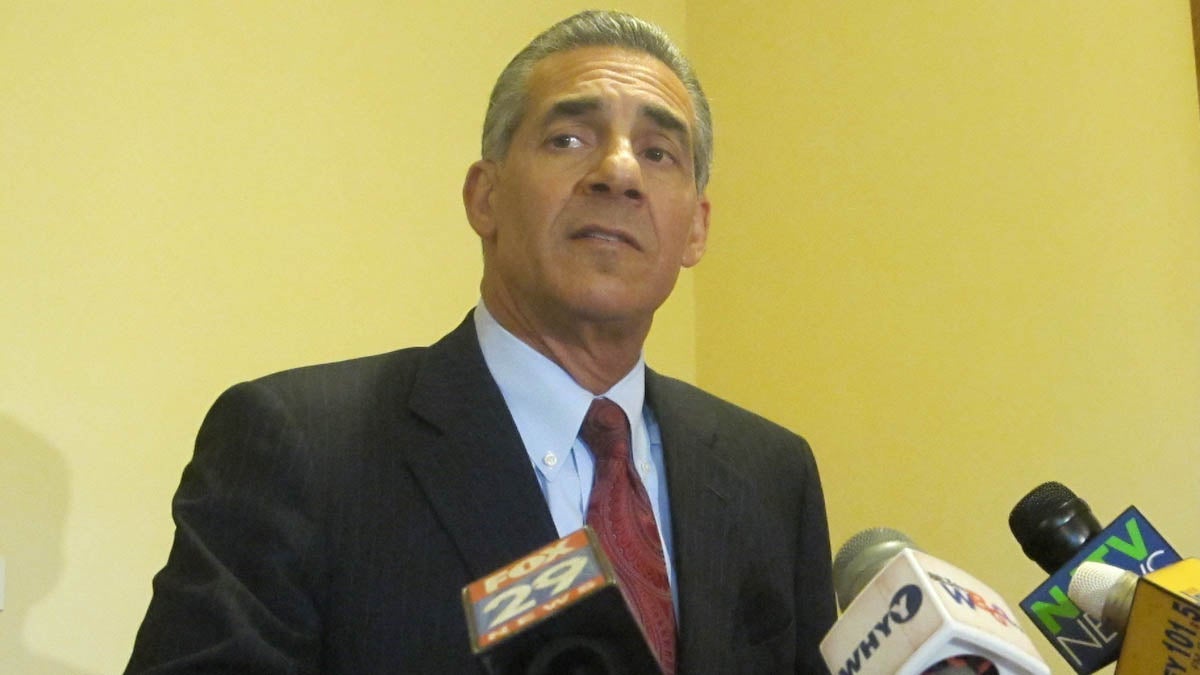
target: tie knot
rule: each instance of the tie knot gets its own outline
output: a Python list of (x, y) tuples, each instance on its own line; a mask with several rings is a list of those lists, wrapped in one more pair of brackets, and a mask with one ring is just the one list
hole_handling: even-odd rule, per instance
[(587, 443), (593, 454), (598, 460), (611, 459), (627, 459), (630, 453), (629, 422), (623, 410), (614, 402), (606, 398), (595, 398), (592, 403), (584, 419), (579, 436)]

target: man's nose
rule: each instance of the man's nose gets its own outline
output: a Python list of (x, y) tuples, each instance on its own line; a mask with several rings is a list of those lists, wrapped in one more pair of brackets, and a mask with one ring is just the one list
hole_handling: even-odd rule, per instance
[(622, 195), (639, 201), (643, 196), (643, 188), (641, 167), (628, 139), (613, 139), (590, 173), (585, 177), (584, 186), (589, 193)]

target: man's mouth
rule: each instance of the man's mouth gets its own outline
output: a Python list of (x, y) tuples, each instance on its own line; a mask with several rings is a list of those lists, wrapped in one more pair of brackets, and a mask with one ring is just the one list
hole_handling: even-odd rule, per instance
[(641, 250), (640, 246), (636, 240), (624, 233), (616, 230), (607, 229), (596, 227), (586, 227), (572, 235), (572, 239), (595, 239), (608, 242), (617, 243), (623, 243), (628, 245), (636, 250)]

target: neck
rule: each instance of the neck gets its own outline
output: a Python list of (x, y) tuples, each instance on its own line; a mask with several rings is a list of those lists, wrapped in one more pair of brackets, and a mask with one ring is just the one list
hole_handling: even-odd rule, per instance
[(569, 320), (555, 320), (533, 312), (524, 311), (500, 297), (493, 297), (484, 291), (484, 302), (489, 312), (499, 324), (519, 339), (562, 368), (584, 389), (596, 395), (606, 392), (629, 373), (638, 362), (650, 325), (650, 321), (598, 320), (575, 319)]

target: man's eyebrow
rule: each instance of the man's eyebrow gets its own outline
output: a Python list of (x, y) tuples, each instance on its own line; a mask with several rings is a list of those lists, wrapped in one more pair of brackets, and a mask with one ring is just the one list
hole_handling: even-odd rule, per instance
[[(566, 98), (555, 102), (543, 117), (543, 123), (546, 124), (563, 117), (580, 117), (601, 110), (604, 106), (601, 97), (582, 97)], [(665, 130), (678, 133), (685, 143), (690, 143), (689, 125), (681, 118), (667, 107), (654, 104), (646, 104), (640, 109), (641, 114), (650, 119), (657, 125)]]
[(685, 121), (670, 110), (662, 106), (650, 104), (642, 107), (642, 113), (651, 119), (659, 126), (666, 130), (678, 133), (686, 143), (689, 141), (689, 128)]
[(548, 123), (556, 119), (564, 117), (579, 117), (602, 109), (602, 103), (599, 97), (578, 97), (559, 100), (547, 111), (543, 118), (543, 123)]

